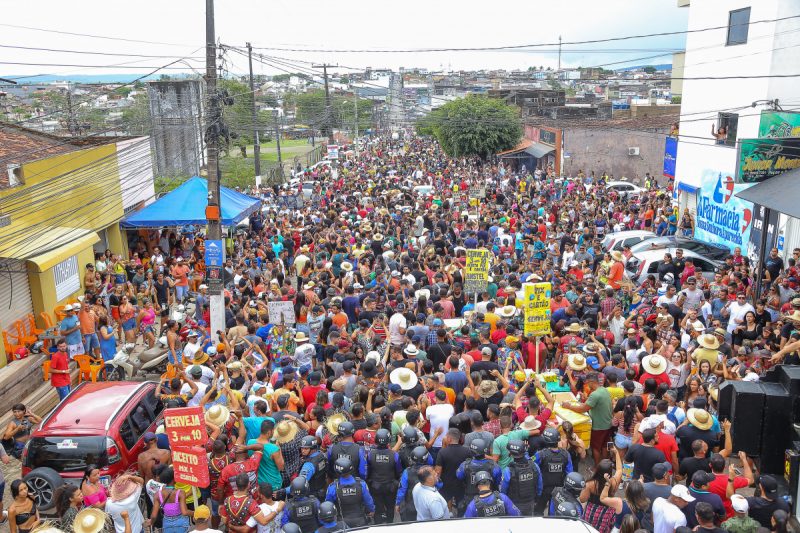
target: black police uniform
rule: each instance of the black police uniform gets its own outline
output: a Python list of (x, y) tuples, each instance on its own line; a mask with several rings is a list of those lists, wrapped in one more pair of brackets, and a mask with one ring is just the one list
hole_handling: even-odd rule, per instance
[(486, 472), (494, 479), (493, 475), (494, 469), (498, 464), (490, 459), (485, 459), (478, 463), (475, 462), (475, 459), (468, 459), (464, 465), (464, 478), (465, 486), (464, 499), (459, 507), (459, 515), (462, 516), (469, 502), (479, 493), (478, 486), (476, 480), (476, 474), (479, 472)]
[(338, 442), (332, 446), (329, 453), (330, 461), (328, 465), (330, 477), (336, 477), (336, 473), (333, 469), (334, 464), (337, 459), (346, 457), (350, 460), (354, 473), (360, 472), (360, 454), (361, 446), (352, 442), (347, 441), (345, 442)]
[(327, 478), (328, 461), (326, 456), (323, 452), (317, 451), (305, 458), (306, 462), (310, 462), (314, 467), (314, 473), (308, 481), (309, 493), (323, 501), (328, 485)]
[(522, 461), (515, 460), (508, 466), (510, 473), (510, 480), (507, 495), (520, 511), (523, 516), (532, 516), (537, 495), (537, 491), (539, 478), (539, 470), (532, 459), (526, 459)]
[(419, 472), (422, 467), (427, 466), (424, 464), (414, 464), (405, 470), (407, 478), (405, 497), (400, 509), (400, 513), (401, 521), (405, 522), (414, 521), (417, 519), (417, 513), (413, 498), (413, 489), (419, 481)]
[(351, 527), (360, 527), (367, 524), (367, 512), (363, 497), (364, 493), (361, 479), (354, 476), (355, 482), (353, 485), (342, 486), (337, 479), (336, 484), (336, 494), (339, 511), (344, 522)]
[(504, 502), (497, 491), (494, 491), (491, 496), (494, 499), (490, 502), (483, 501), (477, 494), (474, 498), (476, 514), (477, 517), (485, 517), (506, 516), (506, 507)]
[(562, 503), (567, 502), (571, 503), (575, 505), (577, 509), (581, 509), (581, 504), (579, 498), (575, 496), (572, 492), (562, 487), (556, 487), (551, 491), (550, 496), (555, 507)]
[(303, 533), (312, 533), (318, 529), (320, 525), (318, 518), (318, 509), (320, 502), (315, 496), (302, 496), (292, 498), (286, 502), (286, 507), (285, 512), (287, 512), (289, 517), (289, 521), (298, 525)]
[(394, 508), (398, 486), (396, 462), (397, 452), (387, 449), (373, 448), (367, 454), (367, 484), (375, 505), (375, 523), (377, 524), (393, 522), (394, 514)]
[(555, 450), (548, 448), (539, 452), (540, 468), (542, 475), (543, 488), (542, 497), (537, 500), (535, 504), (535, 513), (541, 516), (548, 505), (553, 489), (557, 487), (562, 487), (566, 474), (566, 467), (570, 459), (568, 452), (562, 449)]

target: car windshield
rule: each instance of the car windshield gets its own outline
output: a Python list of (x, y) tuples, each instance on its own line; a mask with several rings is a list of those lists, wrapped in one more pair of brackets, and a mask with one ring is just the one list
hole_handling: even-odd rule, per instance
[(26, 461), (26, 465), (32, 469), (44, 467), (51, 468), (59, 473), (74, 472), (81, 472), (90, 464), (97, 465), (99, 469), (108, 465), (108, 458), (105, 443), (105, 437), (93, 436), (89, 437), (84, 436), (80, 437), (35, 437), (29, 440)]

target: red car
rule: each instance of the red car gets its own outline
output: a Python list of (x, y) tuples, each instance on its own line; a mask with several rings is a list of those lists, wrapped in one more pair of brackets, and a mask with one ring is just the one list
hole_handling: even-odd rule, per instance
[(44, 512), (55, 506), (54, 496), (56, 489), (67, 482), (78, 485), (88, 465), (96, 465), (101, 471), (101, 482), (108, 486), (113, 478), (127, 470), (137, 470), (137, 459), (144, 446), (142, 436), (149, 431), (154, 431), (162, 419), (163, 404), (155, 395), (157, 383), (152, 382), (84, 382), (78, 386), (46, 416), (32, 434), (23, 451), (22, 458), (22, 475), (33, 494), (38, 508)]

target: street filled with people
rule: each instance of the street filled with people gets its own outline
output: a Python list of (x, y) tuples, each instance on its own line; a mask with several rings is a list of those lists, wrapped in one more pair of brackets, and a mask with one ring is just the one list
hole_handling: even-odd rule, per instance
[[(135, 236), (129, 259), (101, 253), (88, 269), (80, 302), (66, 307), (50, 366), (51, 385), (69, 402), (71, 361), (83, 355), (110, 363), (121, 349), (163, 351), (167, 357), (156, 395), (165, 409), (200, 406), (204, 414), (209, 484), (196, 487), (177, 481), (165, 427), (143, 433), (136, 475), (125, 474), (107, 484), (99, 482), (98, 465), (89, 465), (79, 486), (65, 484), (54, 497), (62, 530), (89, 533), (108, 516), (119, 533), (157, 528), (166, 533), (196, 531), (329, 532), (375, 524), (497, 516), (548, 516), (583, 519), (599, 532), (792, 531), (788, 501), (778, 494), (777, 476), (765, 473), (732, 441), (732, 421), (718, 418), (719, 388), (727, 380), (759, 381), (775, 364), (800, 364), (798, 272), (794, 258), (783, 262), (775, 249), (764, 262), (761, 288), (752, 261), (737, 248), (708, 273), (678, 244), (660, 256), (657, 271), (638, 270), (630, 245), (611, 247), (609, 235), (635, 229), (692, 240), (693, 214), (676, 208), (670, 184), (641, 176), (642, 193), (626, 195), (606, 186), (614, 178), (598, 168), (564, 178), (551, 167), (525, 169), (494, 161), (447, 157), (433, 140), (408, 134), (395, 139), (379, 136), (333, 163), (300, 170), (288, 187), (260, 190), (264, 209), (230, 232), (223, 271), (225, 330), (212, 331), (203, 227), (168, 228)], [(12, 533), (27, 532), (42, 522), (23, 482), (13, 481), (7, 519)], [(20, 403), (2, 437), (8, 455), (19, 457), (38, 417)], [(531, 331), (527, 323), (526, 286), (548, 284), (544, 330)], [(286, 196), (303, 197), (303, 182), (314, 182), (313, 192), (297, 207), (286, 208)], [(475, 272), (469, 264), (475, 251), (486, 251), (485, 271)], [(145, 492), (146, 510), (118, 503)], [(291, 316), (275, 320), (274, 302), (285, 302)]]

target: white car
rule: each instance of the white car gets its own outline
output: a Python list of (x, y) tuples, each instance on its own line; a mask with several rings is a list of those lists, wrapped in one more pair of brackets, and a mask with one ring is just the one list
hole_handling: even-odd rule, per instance
[(625, 231), (615, 232), (607, 234), (602, 243), (604, 248), (608, 251), (614, 251), (612, 250), (622, 251), (625, 246), (633, 246), (643, 241), (657, 237), (654, 232), (643, 230), (627, 230)]
[(624, 197), (631, 195), (638, 195), (644, 193), (646, 189), (644, 189), (626, 181), (610, 181), (606, 183), (606, 189), (615, 191)]
[(488, 517), (475, 519), (469, 518), (452, 518), (447, 520), (421, 521), (379, 525), (369, 527), (370, 531), (389, 533), (427, 533), (432, 529), (436, 529), (438, 533), (484, 533), (488, 532), (519, 533), (534, 531), (551, 531), (561, 533), (597, 533), (596, 529), (586, 522), (578, 518), (550, 517), (509, 517)]
[[(629, 278), (636, 284), (640, 284), (646, 279), (649, 274), (654, 274), (658, 278), (658, 268), (664, 260), (665, 253), (670, 253), (674, 259), (677, 248), (664, 248), (639, 252), (629, 258), (625, 266)], [(691, 258), (697, 271), (697, 275), (705, 277), (706, 279), (713, 280), (715, 271), (721, 266), (722, 262), (714, 260), (692, 251), (684, 250), (683, 257), (687, 259)]]
[(431, 195), (433, 190), (433, 185), (418, 185), (413, 188), (414, 193), (418, 196), (423, 197)]

